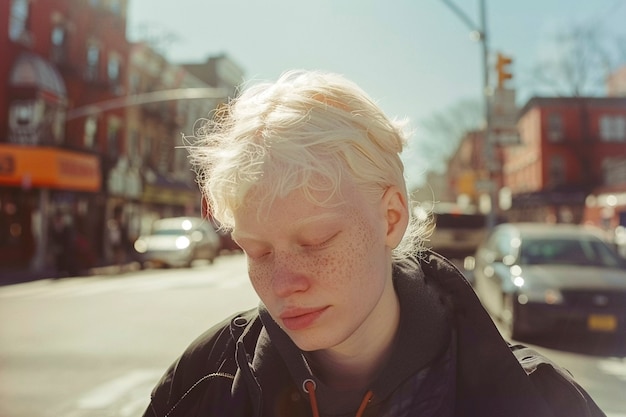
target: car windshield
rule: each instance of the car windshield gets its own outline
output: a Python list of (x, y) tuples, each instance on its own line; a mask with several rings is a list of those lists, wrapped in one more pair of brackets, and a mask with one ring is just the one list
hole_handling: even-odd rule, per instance
[(550, 264), (589, 266), (598, 266), (612, 268), (620, 268), (624, 266), (624, 262), (605, 243), (599, 240), (589, 239), (564, 239), (528, 238), (523, 241), (520, 250), (520, 264), (525, 265)]
[(190, 232), (188, 230), (178, 229), (156, 229), (151, 233), (154, 235), (165, 236), (163, 235), (172, 236), (178, 236), (186, 234)]

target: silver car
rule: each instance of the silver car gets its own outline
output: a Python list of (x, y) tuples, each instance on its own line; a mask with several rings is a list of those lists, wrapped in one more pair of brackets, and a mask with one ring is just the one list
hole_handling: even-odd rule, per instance
[(578, 225), (552, 224), (501, 224), (495, 228), (485, 241), (480, 245), (475, 255), (474, 282), (475, 291), (488, 311), (503, 324), (508, 336), (514, 339), (556, 331), (570, 333), (583, 333), (626, 334), (626, 266), (623, 258), (619, 257), (614, 248), (592, 229)]
[(210, 222), (200, 217), (175, 217), (161, 219), (154, 222), (150, 234), (141, 236), (135, 241), (134, 246), (138, 259), (143, 266), (182, 267), (190, 267), (195, 260), (206, 260), (212, 263), (218, 255), (220, 248), (220, 239)]

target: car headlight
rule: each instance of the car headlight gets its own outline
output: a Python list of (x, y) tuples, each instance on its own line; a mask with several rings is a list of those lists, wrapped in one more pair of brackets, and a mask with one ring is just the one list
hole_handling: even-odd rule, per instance
[(142, 239), (139, 239), (135, 241), (134, 246), (135, 250), (139, 253), (144, 253), (147, 251), (148, 247), (147, 243), (146, 241)]
[(563, 298), (562, 294), (559, 290), (555, 289), (538, 289), (534, 290), (529, 288), (523, 288), (518, 297), (518, 302), (521, 304), (526, 304), (529, 302), (551, 304), (549, 305), (562, 304), (563, 302)]
[(198, 242), (202, 241), (203, 235), (204, 234), (200, 231), (196, 230), (191, 233), (191, 240), (195, 241), (193, 242)]
[(179, 236), (176, 240), (175, 242), (176, 248), (181, 249), (185, 249), (190, 246), (190, 239), (185, 236)]
[(516, 288), (518, 295), (517, 299), (520, 304), (526, 304), (530, 302), (550, 304), (561, 304), (563, 301), (563, 296), (559, 290), (551, 288), (534, 288), (527, 283), (523, 276), (523, 269), (518, 265), (512, 265), (509, 270), (512, 283)]

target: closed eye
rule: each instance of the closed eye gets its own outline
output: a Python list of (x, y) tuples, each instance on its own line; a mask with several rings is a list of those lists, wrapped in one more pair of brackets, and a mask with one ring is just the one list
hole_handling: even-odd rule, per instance
[(270, 254), (271, 254), (272, 250), (270, 246), (256, 243), (257, 242), (242, 239), (237, 241), (237, 243), (242, 249), (248, 258), (253, 259), (260, 259)]
[(337, 234), (332, 235), (328, 238), (320, 242), (305, 243), (301, 245), (303, 248), (312, 249), (321, 249), (326, 247), (331, 244), (334, 239), (339, 235), (339, 232), (335, 233)]

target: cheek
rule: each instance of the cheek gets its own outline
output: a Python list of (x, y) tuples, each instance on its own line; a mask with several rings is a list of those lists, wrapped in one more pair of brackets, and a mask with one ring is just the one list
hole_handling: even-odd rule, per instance
[(252, 260), (248, 260), (248, 275), (253, 286), (253, 287), (260, 297), (263, 298), (263, 294), (266, 294), (270, 288), (271, 283), (272, 269), (267, 263), (261, 263), (257, 261)]
[(364, 220), (359, 221), (345, 244), (330, 253), (319, 261), (322, 270), (324, 270), (329, 278), (329, 286), (339, 287), (346, 286), (363, 285), (372, 281), (372, 275), (377, 273), (378, 270), (377, 265), (381, 265), (381, 259), (386, 259), (384, 256), (385, 251), (384, 240), (380, 238), (379, 234), (376, 229), (371, 226), (372, 225)]

